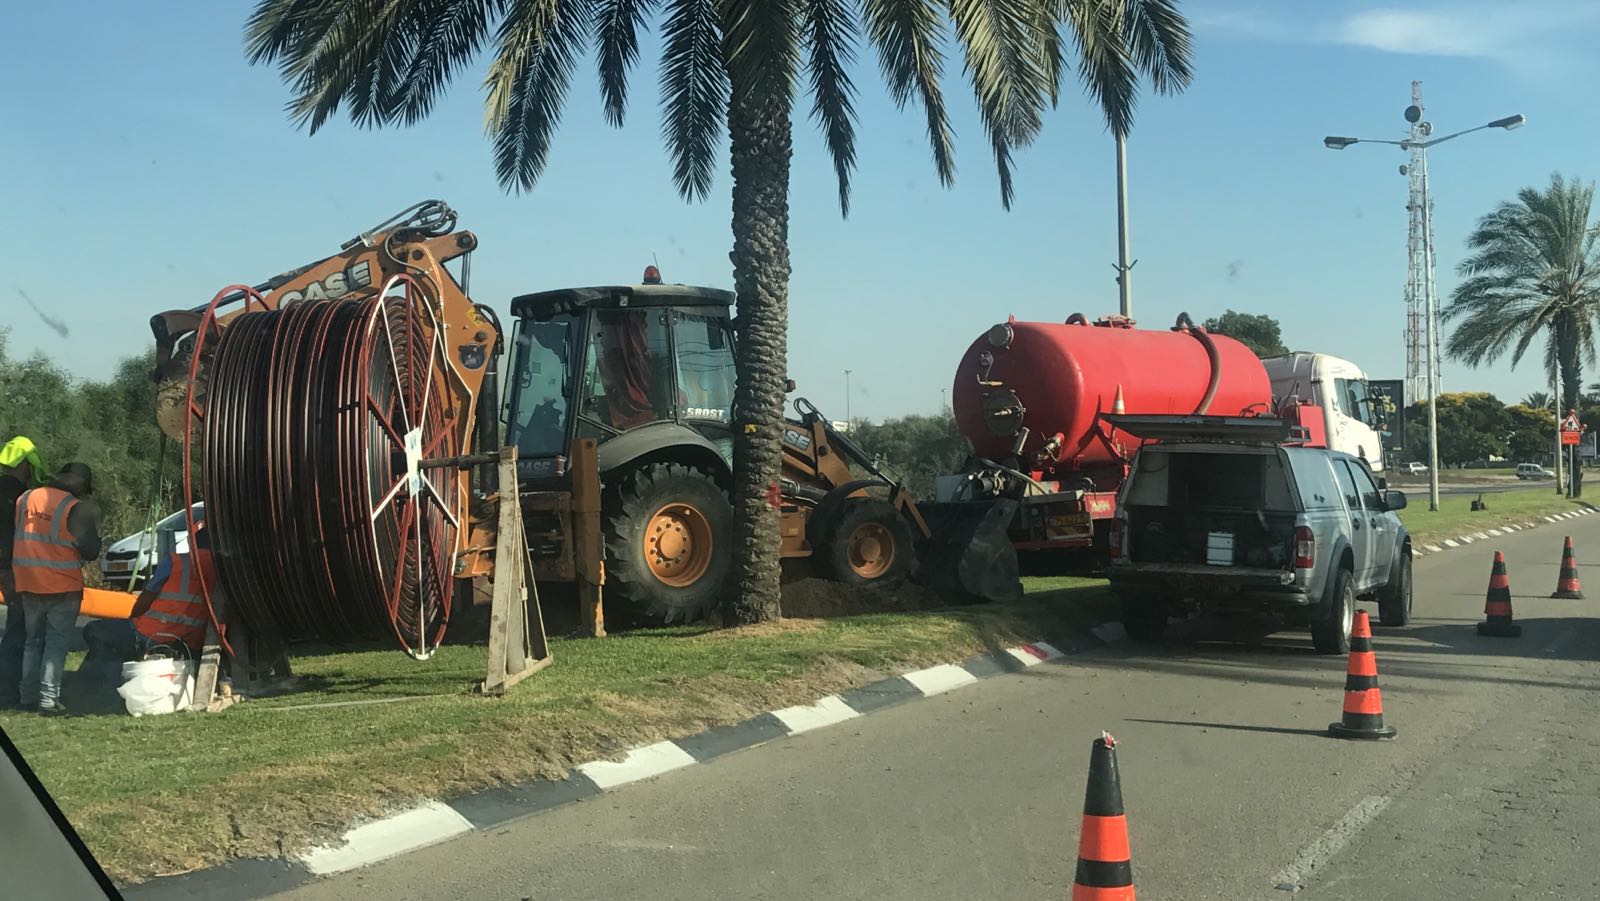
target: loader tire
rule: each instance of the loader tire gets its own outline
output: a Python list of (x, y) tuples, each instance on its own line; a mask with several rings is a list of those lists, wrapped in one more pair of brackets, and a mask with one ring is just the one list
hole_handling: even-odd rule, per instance
[(658, 623), (692, 622), (712, 613), (730, 586), (733, 567), (733, 509), (726, 495), (710, 474), (679, 463), (652, 463), (623, 478), (602, 500), (606, 575), (605, 598), (624, 602), (638, 617)]
[(900, 584), (912, 570), (915, 559), (914, 537), (909, 525), (890, 502), (877, 498), (851, 498), (838, 508), (831, 522), (822, 524), (820, 545), (815, 548), (819, 568), (827, 578), (849, 585), (889, 588)]

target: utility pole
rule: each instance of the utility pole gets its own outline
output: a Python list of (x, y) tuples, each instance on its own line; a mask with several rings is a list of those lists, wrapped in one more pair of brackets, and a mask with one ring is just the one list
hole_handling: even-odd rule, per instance
[(852, 420), (850, 410), (851, 401), (850, 378), (852, 370), (846, 368), (843, 372), (845, 377), (846, 387), (846, 430), (849, 431), (852, 427)]
[(1525, 117), (1517, 114), (1437, 138), (1432, 137), (1433, 125), (1423, 119), (1420, 81), (1412, 84), (1412, 103), (1403, 114), (1410, 127), (1410, 138), (1399, 141), (1366, 139), (1344, 136), (1324, 137), (1324, 146), (1340, 151), (1358, 143), (1376, 143), (1397, 146), (1410, 153), (1410, 164), (1400, 166), (1400, 173), (1411, 178), (1411, 193), (1409, 202), (1410, 232), (1408, 243), (1410, 262), (1406, 296), (1408, 311), (1407, 345), (1408, 351), (1407, 387), (1415, 382), (1416, 338), (1415, 320), (1417, 293), (1421, 292), (1424, 309), (1423, 328), (1427, 353), (1424, 380), (1428, 403), (1430, 510), (1437, 511), (1439, 504), (1439, 466), (1437, 440), (1437, 395), (1440, 378), (1438, 330), (1427, 156), (1428, 148), (1465, 135), (1491, 128), (1513, 130), (1526, 122)]
[(1116, 142), (1118, 245), (1119, 256), (1117, 265), (1119, 292), (1119, 311), (1122, 316), (1131, 318), (1131, 270), (1136, 261), (1130, 262), (1127, 183), (1126, 174), (1126, 138), (1122, 135), (1116, 135)]

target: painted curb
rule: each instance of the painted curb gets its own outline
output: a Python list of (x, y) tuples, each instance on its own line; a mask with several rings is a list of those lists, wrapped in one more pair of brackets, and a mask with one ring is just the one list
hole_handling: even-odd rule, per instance
[[(1542, 523), (1525, 522), (1520, 524), (1506, 524), (1483, 531), (1463, 534), (1441, 539), (1434, 539), (1434, 543), (1413, 546), (1412, 554), (1414, 558), (1440, 553), (1494, 537), (1499, 537), (1517, 531), (1532, 529)], [(1540, 517), (1544, 523), (1557, 523), (1600, 512), (1600, 507), (1585, 504), (1583, 509), (1572, 511), (1564, 511)]]
[(629, 749), (616, 758), (580, 764), (564, 779), (493, 788), (446, 802), (431, 800), (348, 830), (339, 845), (317, 848), (288, 859), (243, 859), (210, 868), (121, 887), (125, 899), (203, 898), (230, 901), (281, 892), (321, 877), (351, 871), (474, 831), (489, 829), (634, 783), (783, 738), (820, 729), (906, 702), (940, 695), (994, 676), (1018, 672), (1125, 639), (1121, 624), (1101, 624), (1088, 635), (1075, 636), (1057, 645), (1042, 641), (1002, 649), (955, 664), (943, 664), (906, 673), (818, 699), (815, 703), (779, 709), (691, 736)]

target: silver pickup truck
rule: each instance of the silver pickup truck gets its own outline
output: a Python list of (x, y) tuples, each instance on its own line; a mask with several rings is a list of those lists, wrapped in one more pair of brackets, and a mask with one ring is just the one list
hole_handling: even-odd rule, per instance
[(1164, 441), (1140, 449), (1121, 492), (1113, 532), (1109, 578), (1122, 603), (1124, 625), (1132, 638), (1159, 640), (1171, 616), (1214, 609), (1267, 611), (1309, 628), (1318, 653), (1347, 653), (1357, 599), (1376, 600), (1383, 626), (1405, 626), (1410, 620), (1412, 599), (1411, 540), (1394, 512), (1405, 507), (1405, 494), (1381, 489), (1362, 459), (1324, 449), (1276, 444), (1278, 436), (1255, 425), (1236, 435), (1212, 422), (1187, 430), (1190, 440), (1172, 440), (1184, 430), (1160, 432)]

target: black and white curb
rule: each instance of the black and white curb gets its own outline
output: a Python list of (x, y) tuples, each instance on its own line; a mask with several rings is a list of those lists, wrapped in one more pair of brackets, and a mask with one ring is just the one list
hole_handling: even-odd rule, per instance
[[(1519, 524), (1509, 524), (1472, 533), (1468, 533), (1441, 540), (1435, 543), (1413, 545), (1412, 557), (1418, 557), (1440, 553), (1492, 538), (1538, 527), (1540, 523), (1530, 521)], [(1537, 517), (1547, 524), (1552, 524), (1593, 514), (1600, 510), (1600, 508), (1586, 506), (1582, 509), (1555, 513)]]
[(820, 698), (813, 703), (770, 711), (747, 720), (683, 738), (632, 748), (616, 759), (598, 760), (580, 765), (563, 779), (491, 789), (451, 801), (428, 801), (349, 830), (338, 845), (321, 847), (289, 859), (239, 861), (178, 876), (161, 877), (122, 889), (126, 898), (176, 898), (245, 899), (281, 891), (315, 878), (341, 873), (391, 858), (473, 831), (499, 827), (518, 819), (781, 738), (831, 726), (908, 701), (934, 696), (1004, 673), (1016, 672), (1124, 639), (1121, 623), (1104, 623), (1087, 634), (1053, 644), (1039, 641), (979, 656), (958, 664), (940, 664)]

